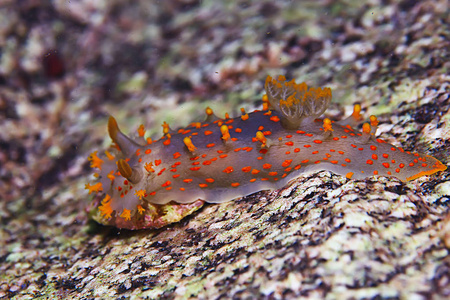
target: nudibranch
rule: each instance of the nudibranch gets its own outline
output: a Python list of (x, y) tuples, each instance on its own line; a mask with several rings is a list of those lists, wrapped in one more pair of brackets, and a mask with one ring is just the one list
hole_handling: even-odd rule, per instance
[(319, 119), (331, 102), (332, 93), (330, 88), (310, 88), (304, 83), (297, 84), (295, 80), (287, 81), (283, 75), (274, 79), (269, 76), (265, 83), (266, 93), (263, 97), (263, 108), (250, 113), (241, 108), (242, 115), (231, 119), (227, 113), (224, 118), (217, 117), (210, 108), (205, 109), (207, 116), (205, 122), (195, 122), (184, 128), (172, 131), (167, 123), (163, 124), (163, 137), (156, 141), (146, 138), (143, 124), (138, 128), (136, 138), (132, 139), (121, 132), (115, 119), (109, 117), (108, 130), (114, 146), (99, 157), (95, 151), (89, 156), (90, 166), (100, 171), (94, 174), (98, 179), (97, 183), (85, 185), (89, 192), (97, 195), (92, 205), (91, 215), (98, 223), (129, 229), (158, 228), (177, 221), (201, 207), (205, 202), (216, 203), (227, 201), (263, 190), (271, 190), (281, 188), (301, 173), (328, 170), (351, 179), (359, 179), (374, 175), (393, 176), (405, 181), (446, 170), (446, 166), (431, 156), (406, 151), (375, 137), (378, 120), (372, 115), (369, 122), (363, 124), (361, 133), (353, 128), (361, 119), (361, 106), (355, 105), (353, 114), (342, 122), (335, 122), (327, 118)]

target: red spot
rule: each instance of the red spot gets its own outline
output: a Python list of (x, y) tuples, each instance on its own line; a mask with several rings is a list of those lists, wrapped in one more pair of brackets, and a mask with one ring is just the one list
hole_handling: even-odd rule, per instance
[(254, 178), (250, 179), (250, 182), (255, 182), (256, 180), (257, 179)]
[(199, 169), (202, 167), (191, 167), (190, 170), (195, 171), (201, 170)]
[(182, 155), (178, 152), (177, 152), (173, 154), (174, 159), (176, 159), (180, 157)]
[(180, 177), (180, 174), (176, 174), (171, 177), (176, 178)]
[(428, 165), (426, 163), (421, 163), (423, 164), (420, 166), (425, 167)]
[(223, 172), (228, 174), (233, 172), (234, 171), (233, 167), (229, 166), (223, 170)]
[(410, 164), (409, 162), (409, 166), (413, 167), (415, 164), (411, 162)]
[(279, 173), (275, 172), (269, 172), (268, 175), (271, 176), (275, 176)]
[(312, 134), (307, 133), (306, 135), (305, 133), (306, 136), (311, 137), (314, 135)]
[(185, 188), (178, 188), (182, 191), (185, 191)]
[(194, 180), (192, 179), (184, 179), (183, 181), (186, 183), (190, 183)]
[(241, 169), (243, 170), (241, 171), (246, 172), (250, 172), (251, 170), (251, 166), (247, 166)]
[(336, 152), (336, 150), (332, 149), (328, 150), (331, 152)]
[(287, 167), (291, 164), (293, 160), (291, 158), (290, 160), (286, 160), (282, 163), (282, 167)]
[(200, 158), (201, 157), (198, 156), (190, 158), (190, 160), (196, 160)]
[(258, 174), (260, 171), (261, 170), (253, 169), (251, 173), (254, 175)]
[(389, 163), (382, 163), (382, 164), (385, 168), (389, 168), (390, 167)]
[(317, 151), (313, 151), (312, 154), (318, 154), (320, 152), (316, 150)]
[(286, 142), (285, 145), (292, 146), (295, 144), (291, 141), (288, 142)]
[(388, 158), (390, 156), (388, 154), (384, 153), (381, 155), (385, 158)]
[(344, 160), (349, 163), (351, 162), (351, 159), (347, 158)]
[(301, 134), (305, 134), (305, 131), (299, 130), (297, 130), (296, 133)]
[(378, 158), (377, 154), (372, 154), (372, 159), (377, 160)]
[(399, 170), (401, 169), (397, 168), (396, 167), (395, 172), (399, 173), (401, 171)]
[(217, 153), (220, 154), (224, 153), (225, 152), (221, 150), (217, 150)]
[(161, 164), (161, 160), (155, 160), (155, 166), (157, 166)]
[(346, 136), (341, 136), (341, 138), (343, 138), (344, 139), (348, 137)]
[(340, 139), (337, 137), (333, 137), (333, 141), (334, 140), (336, 141)]
[(369, 159), (369, 160), (366, 161), (366, 164), (372, 165), (373, 163), (373, 161)]
[(154, 191), (150, 193), (148, 194), (152, 196), (153, 196), (157, 193)]
[(185, 130), (183, 133), (183, 134), (187, 134), (187, 133), (191, 132), (190, 128), (189, 130)]
[(401, 168), (403, 168), (405, 165), (402, 163), (400, 163), (399, 166)]
[(146, 149), (144, 153), (147, 154), (149, 154), (153, 151), (150, 149)]
[(222, 158), (225, 158), (229, 155), (225, 154), (223, 154), (218, 157)]
[(294, 169), (297, 170), (301, 168), (301, 165), (300, 164), (296, 166), (295, 165)]
[(171, 172), (177, 172), (177, 169), (170, 169)]
[(338, 151), (339, 154), (343, 155), (344, 153), (344, 151)]
[(207, 136), (213, 134), (213, 132), (208, 130), (207, 130), (203, 133)]
[(261, 131), (265, 128), (263, 126), (259, 126), (258, 129), (260, 131)]
[(251, 147), (245, 147), (247, 148), (246, 151), (249, 152), (253, 150), (253, 148)]
[(359, 148), (358, 149), (358, 150), (363, 151), (365, 149), (361, 147)]
[(235, 183), (231, 183), (231, 186), (233, 187), (237, 187), (241, 184), (237, 182), (233, 182)]
[(171, 183), (171, 181), (167, 181), (160, 186), (165, 187), (166, 187), (170, 185)]
[(285, 169), (285, 172), (289, 172), (293, 169), (290, 167), (289, 167)]
[(200, 183), (199, 186), (200, 188), (204, 188), (208, 187), (208, 185), (203, 183)]
[(163, 142), (163, 144), (167, 146), (170, 145), (171, 141), (172, 140), (168, 139)]
[(263, 169), (269, 169), (273, 166), (271, 164), (267, 164), (267, 163), (263, 165)]
[(300, 148), (295, 148), (294, 151), (295, 152), (297, 153), (300, 152)]
[(161, 170), (160, 171), (157, 175), (159, 176), (167, 169), (165, 168), (164, 168)]
[(217, 159), (217, 157), (214, 157), (209, 160), (213, 161), (216, 161)]
[(338, 164), (338, 161), (334, 160), (330, 160), (331, 163), (334, 164)]
[(394, 165), (396, 161), (393, 159), (391, 161)]
[(47, 77), (51, 79), (58, 79), (64, 76), (65, 70), (64, 62), (62, 58), (56, 50), (52, 50), (47, 53), (43, 59), (43, 63), (45, 72)]
[(261, 157), (257, 157), (258, 160), (262, 160), (264, 158), (260, 156)]
[(374, 170), (373, 173), (374, 175), (378, 175), (378, 171), (376, 170)]
[(356, 148), (357, 148), (357, 146), (353, 144), (351, 144), (351, 147)]
[(393, 151), (394, 151), (398, 150), (394, 147), (391, 147), (392, 152)]
[(310, 148), (312, 146), (308, 144), (307, 144), (303, 146), (306, 148)]
[(377, 150), (377, 147), (373, 145), (372, 146), (371, 144), (370, 149), (374, 151)]
[(273, 133), (270, 131), (264, 131), (263, 134), (265, 136), (271, 135)]
[(287, 135), (286, 138), (292, 138), (292, 135)]
[(318, 164), (322, 161), (318, 160), (313, 163)]
[(270, 120), (275, 122), (279, 122), (280, 120), (281, 119), (277, 116), (274, 116), (270, 117)]
[(215, 146), (215, 143), (209, 143), (211, 144), (207, 144), (206, 147), (209, 148), (210, 148)]
[(242, 132), (242, 129), (241, 128), (237, 128), (236, 127), (235, 132), (240, 133)]
[(192, 165), (199, 165), (201, 163), (197, 161), (195, 162), (193, 162)]
[(309, 159), (304, 159), (306, 160), (301, 161), (301, 163), (308, 163), (309, 161)]
[(241, 150), (241, 148), (238, 148), (234, 149), (234, 152), (237, 152)]
[(261, 149), (259, 152), (259, 153), (264, 154), (265, 154), (269, 151), (266, 149)]
[(208, 155), (204, 154), (200, 157), (204, 158)]
[(321, 140), (314, 140), (314, 143), (319, 144), (323, 143), (322, 142)]
[(205, 165), (210, 165), (211, 163), (211, 161), (209, 160), (204, 161), (202, 164)]
[(418, 163), (418, 160), (416, 159), (412, 160), (415, 162), (413, 163)]
[(290, 151), (286, 151), (285, 154), (288, 155), (292, 153)]

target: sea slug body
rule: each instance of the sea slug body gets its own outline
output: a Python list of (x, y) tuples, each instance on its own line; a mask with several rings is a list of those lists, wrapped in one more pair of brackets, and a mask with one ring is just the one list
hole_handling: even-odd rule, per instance
[(361, 118), (359, 105), (355, 105), (353, 115), (341, 122), (335, 122), (328, 119), (317, 119), (329, 106), (332, 97), (330, 88), (311, 88), (304, 83), (298, 84), (293, 80), (288, 82), (282, 75), (275, 79), (268, 76), (265, 84), (266, 94), (263, 98), (263, 110), (247, 113), (241, 108), (242, 115), (235, 118), (217, 118), (210, 109), (206, 109), (207, 119), (203, 122), (194, 122), (187, 127), (174, 131), (167, 124), (163, 123), (163, 137), (156, 141), (146, 140), (144, 126), (138, 127), (138, 139), (131, 139), (120, 131), (114, 118), (110, 117), (107, 130), (115, 146), (99, 157), (95, 151), (89, 156), (90, 166), (100, 171), (94, 175), (99, 179), (96, 183), (85, 185), (90, 193), (97, 193), (91, 214), (94, 219), (102, 224), (131, 229), (156, 228), (177, 221), (201, 207), (205, 201), (211, 203), (224, 202), (262, 190), (281, 188), (301, 173), (328, 170), (351, 179), (359, 179), (374, 175), (393, 176), (404, 181), (446, 170), (446, 166), (436, 159), (424, 154), (412, 153), (396, 147), (374, 136), (378, 121), (374, 116), (370, 116), (370, 122), (363, 125), (361, 133), (351, 126), (357, 124)]

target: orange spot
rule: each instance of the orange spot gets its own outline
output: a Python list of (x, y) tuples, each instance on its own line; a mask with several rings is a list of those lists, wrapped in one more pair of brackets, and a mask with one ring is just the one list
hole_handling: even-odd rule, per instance
[(237, 148), (233, 150), (235, 151), (233, 152), (238, 152), (243, 148)]
[(237, 187), (241, 184), (237, 182), (233, 182), (235, 183), (231, 183), (231, 186), (233, 187)]
[(333, 164), (338, 164), (338, 161), (336, 160), (331, 160), (329, 161)]
[(279, 122), (280, 120), (281, 119), (277, 116), (274, 116), (270, 117), (270, 120), (274, 122)]
[(382, 163), (382, 164), (385, 168), (389, 168), (390, 167), (389, 163)]
[(190, 170), (195, 171), (201, 170), (199, 169), (202, 167), (191, 167)]
[(254, 182), (258, 179), (253, 178), (249, 180), (251, 181), (249, 182)]
[(250, 172), (251, 170), (251, 166), (245, 166), (247, 167), (243, 167), (242, 170), (244, 172)]
[(234, 171), (233, 167), (229, 166), (223, 170), (223, 172), (228, 174), (233, 172)]
[(273, 166), (271, 164), (267, 164), (267, 163), (263, 165), (263, 169), (269, 169)]
[(373, 163), (373, 161), (369, 159), (369, 160), (366, 161), (366, 164), (372, 165)]
[(190, 183), (194, 180), (192, 179), (184, 179), (183, 181), (186, 183)]
[(248, 120), (249, 116), (248, 114), (244, 114), (246, 115), (242, 115), (241, 118), (244, 122), (245, 121)]
[(285, 145), (292, 146), (295, 144), (291, 141), (288, 142), (286, 142)]
[(308, 144), (307, 144), (303, 146), (306, 148), (310, 148), (312, 146)]
[(176, 178), (180, 177), (180, 174), (176, 174), (171, 177)]
[(223, 154), (218, 157), (222, 158), (225, 158), (229, 155), (225, 154)]
[(282, 163), (282, 167), (287, 167), (291, 164), (293, 160), (291, 158), (290, 160), (286, 160)]
[(371, 144), (370, 149), (374, 151), (377, 150), (377, 147), (373, 145), (372, 146)]
[(372, 159), (377, 160), (378, 158), (377, 154), (372, 154)]
[(240, 133), (242, 132), (242, 129), (241, 128), (237, 128), (236, 127), (235, 132)]
[(402, 163), (400, 163), (399, 166), (401, 168), (403, 168), (405, 165)]
[(210, 165), (211, 163), (211, 161), (209, 160), (204, 161), (202, 164), (205, 165)]
[(167, 181), (160, 186), (165, 187), (166, 187), (170, 185), (171, 183), (171, 181)]
[(161, 160), (159, 159), (160, 160), (155, 160), (155, 165), (157, 166), (161, 164)]
[(268, 175), (271, 176), (275, 176), (279, 173), (272, 171), (274, 172), (269, 172)]
[(173, 158), (176, 159), (180, 157), (182, 155), (178, 152), (176, 152), (173, 154)]
[(259, 172), (260, 174), (260, 170), (254, 169), (253, 169), (251, 173), (254, 175), (258, 174)]
[(213, 134), (213, 132), (208, 130), (207, 130), (203, 133), (207, 136)]
[(349, 172), (346, 174), (346, 178), (351, 179), (354, 174), (353, 172)]
[(185, 191), (185, 188), (178, 188), (182, 191)]
[(200, 183), (199, 186), (200, 188), (204, 188), (208, 187), (208, 185), (203, 183)]
[(294, 151), (295, 152), (297, 153), (300, 152), (300, 148), (295, 148)]
[(215, 143), (210, 143), (205, 146), (208, 148), (210, 148), (215, 146)]
[(212, 178), (206, 178), (205, 181), (209, 183), (213, 183), (215, 180)]

